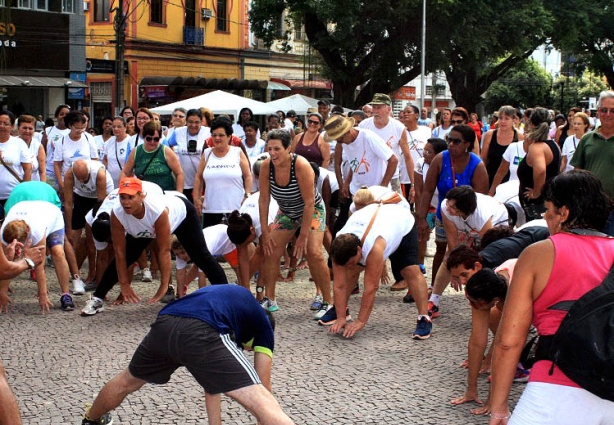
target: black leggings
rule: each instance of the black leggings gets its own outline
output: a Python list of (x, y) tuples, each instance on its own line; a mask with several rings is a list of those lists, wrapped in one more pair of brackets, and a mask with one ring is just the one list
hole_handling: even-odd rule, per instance
[[(186, 205), (186, 217), (176, 229), (174, 233), (184, 248), (186, 252), (199, 269), (203, 271), (212, 284), (222, 284), (229, 283), (223, 269), (211, 254), (206, 245), (199, 218), (193, 205), (187, 200), (181, 197), (180, 198)], [(118, 277), (115, 258), (113, 259), (106, 269), (96, 290), (93, 295), (98, 298), (104, 299), (107, 294), (118, 281)], [(129, 266), (138, 260), (139, 257), (153, 239), (149, 238), (135, 238), (130, 235), (126, 235), (126, 264)]]

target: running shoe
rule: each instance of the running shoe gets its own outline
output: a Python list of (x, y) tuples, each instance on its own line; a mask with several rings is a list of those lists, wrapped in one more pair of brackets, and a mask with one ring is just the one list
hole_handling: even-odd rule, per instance
[(412, 303), (415, 301), (410, 291), (409, 290), (403, 298), (403, 303)]
[(93, 299), (88, 300), (86, 303), (85, 307), (82, 309), (81, 314), (83, 316), (92, 316), (100, 312), (104, 312), (104, 306), (102, 301), (101, 300)]
[[(529, 377), (530, 373), (530, 369), (525, 369), (519, 364), (518, 363), (516, 372), (514, 377), (513, 382), (520, 383), (524, 383), (528, 382)], [(490, 382), (492, 381), (492, 375), (489, 375), (487, 380)]]
[(94, 292), (96, 289), (98, 284), (97, 283), (95, 280), (92, 280), (92, 281), (85, 284), (85, 291), (88, 292)]
[(112, 425), (113, 421), (112, 417), (110, 413), (107, 413), (97, 420), (92, 420), (87, 418), (87, 413), (84, 417), (82, 421), (82, 425)]
[(269, 311), (270, 312), (275, 312), (279, 310), (279, 307), (276, 301), (277, 300), (271, 300), (266, 297), (264, 297), (260, 304), (264, 309)]
[(171, 301), (175, 300), (175, 290), (173, 286), (169, 284), (169, 286), (166, 293), (165, 294), (160, 300), (161, 303), (166, 304), (170, 303)]
[(416, 328), (412, 334), (412, 338), (415, 339), (424, 340), (429, 338), (431, 334), (432, 328), (432, 322), (424, 317), (418, 320)]
[(35, 269), (30, 269), (30, 280), (35, 281), (36, 281), (36, 273)]
[(69, 294), (63, 294), (60, 299), (61, 309), (64, 311), (73, 311), (75, 308), (72, 298)]
[(439, 309), (440, 308), (431, 301), (429, 301), (428, 304), (428, 314), (432, 319), (437, 318), (440, 316)]
[(153, 279), (152, 274), (149, 268), (144, 268), (142, 271), (141, 277), (141, 281), (144, 282), (152, 282)]
[(73, 279), (72, 280), (72, 290), (71, 292), (75, 295), (82, 295), (86, 293), (84, 281), (77, 275), (74, 275)]
[[(337, 320), (337, 316), (336, 311), (334, 305), (318, 320), (318, 324), (324, 326), (330, 326), (335, 324)], [(346, 321), (352, 320), (349, 312), (349, 308), (346, 308)]]
[(352, 292), (351, 291), (351, 295), (355, 295), (360, 294), (360, 288), (358, 283), (357, 282)]
[(421, 271), (424, 276), (428, 275), (427, 274), (426, 268), (425, 268), (424, 264), (419, 264), (420, 271)]
[(324, 302), (321, 307), (316, 313), (314, 316), (314, 320), (320, 320), (333, 306), (326, 302)]
[(310, 310), (317, 311), (321, 309), (323, 304), (323, 300), (322, 295), (318, 294), (315, 297), (315, 298), (310, 307)]

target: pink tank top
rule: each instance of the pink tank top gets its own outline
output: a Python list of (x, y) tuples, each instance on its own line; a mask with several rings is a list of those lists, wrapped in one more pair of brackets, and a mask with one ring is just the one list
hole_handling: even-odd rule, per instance
[[(587, 292), (600, 284), (607, 275), (614, 262), (614, 238), (607, 238), (595, 236), (582, 236), (565, 233), (559, 233), (550, 237), (555, 249), (555, 256), (552, 272), (543, 291), (533, 304), (533, 323), (537, 330), (539, 335), (551, 335), (555, 333), (566, 314), (565, 311), (548, 310), (550, 306), (565, 300), (577, 300)], [(552, 375), (548, 375), (552, 362), (545, 360), (536, 363), (531, 372), (529, 382), (543, 382), (575, 387), (580, 387), (564, 375), (556, 366)]]

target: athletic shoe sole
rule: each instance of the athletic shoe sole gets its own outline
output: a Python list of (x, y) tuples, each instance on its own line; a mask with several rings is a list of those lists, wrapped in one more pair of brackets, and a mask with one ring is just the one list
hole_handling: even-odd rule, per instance
[[(331, 326), (335, 324), (337, 320), (336, 317), (335, 319), (327, 322), (323, 322), (320, 318), (320, 320), (318, 320), (318, 325), (325, 326)], [(350, 321), (351, 319), (351, 315), (347, 315), (349, 316), (346, 316), (346, 321)]]

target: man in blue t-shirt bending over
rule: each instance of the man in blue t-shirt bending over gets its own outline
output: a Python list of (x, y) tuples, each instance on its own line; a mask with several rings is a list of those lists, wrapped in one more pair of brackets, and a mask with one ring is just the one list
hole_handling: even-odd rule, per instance
[[(198, 290), (169, 304), (161, 310), (150, 331), (138, 347), (128, 367), (105, 385), (84, 417), (82, 425), (112, 423), (109, 412), (119, 406), (125, 397), (139, 389), (146, 383), (165, 384), (177, 368), (184, 365), (205, 391), (209, 423), (221, 423), (220, 394), (224, 393), (237, 401), (254, 415), (260, 424), (293, 424), (291, 420), (282, 410), (270, 391), (270, 383), (274, 335), (272, 324), (266, 313), (248, 290), (237, 285), (212, 285)], [(242, 349), (254, 350), (254, 367), (243, 354)]]

